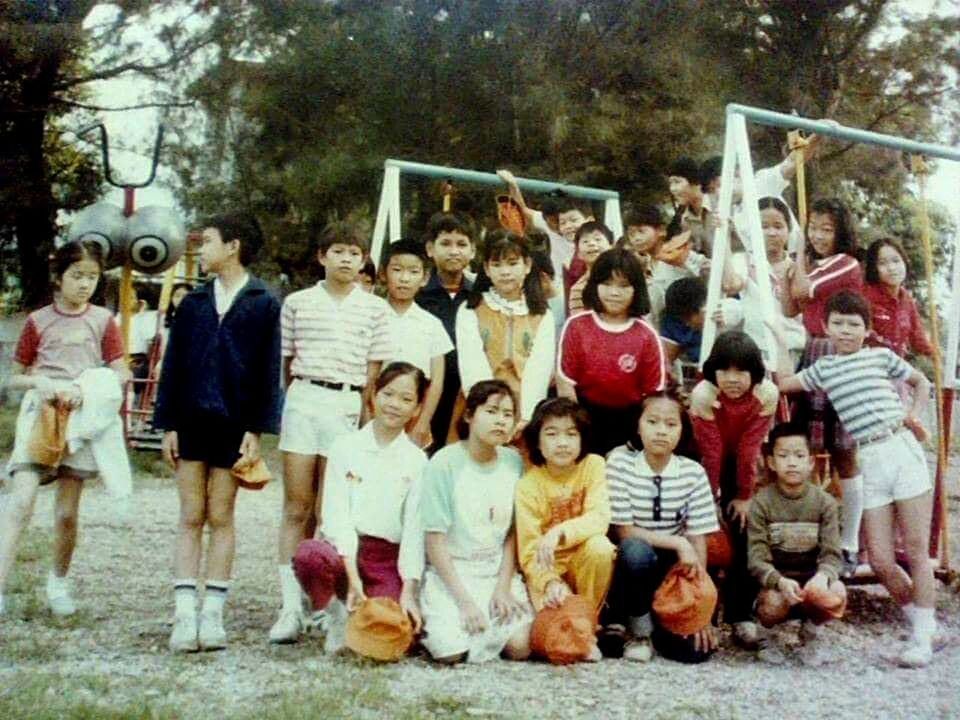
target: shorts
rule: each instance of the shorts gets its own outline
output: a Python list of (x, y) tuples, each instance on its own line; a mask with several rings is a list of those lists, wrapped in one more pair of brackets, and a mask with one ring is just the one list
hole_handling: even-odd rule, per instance
[(279, 447), (281, 451), (310, 455), (326, 456), (335, 439), (344, 434), (358, 428), (362, 405), (362, 393), (348, 389), (338, 391), (313, 384), (306, 380), (297, 378), (293, 381), (287, 391), (281, 421)]
[(909, 430), (905, 429), (886, 439), (859, 448), (859, 459), (863, 481), (864, 509), (872, 509), (919, 496), (930, 490), (932, 486), (924, 453), (919, 443)]
[(231, 469), (241, 455), (239, 449), (246, 430), (227, 418), (210, 413), (196, 412), (187, 422), (177, 429), (179, 458), (186, 461), (205, 462), (209, 467)]
[(16, 423), (14, 447), (6, 468), (8, 476), (18, 471), (30, 471), (38, 473), (41, 477), (40, 484), (45, 485), (64, 477), (84, 479), (98, 476), (97, 466), (88, 443), (84, 443), (75, 453), (66, 452), (59, 465), (55, 467), (43, 465), (33, 462), (29, 454), (28, 446), (31, 434), (42, 403), (37, 392), (29, 389), (24, 395)]

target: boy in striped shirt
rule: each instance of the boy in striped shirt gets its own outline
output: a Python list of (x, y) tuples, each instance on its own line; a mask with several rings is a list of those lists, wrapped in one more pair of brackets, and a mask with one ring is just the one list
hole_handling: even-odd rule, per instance
[(287, 389), (281, 424), (279, 447), (284, 454), (284, 505), (279, 540), (278, 562), (283, 605), (278, 619), (270, 631), (270, 642), (289, 643), (298, 640), (302, 625), (301, 591), (290, 560), (321, 511), (316, 498), (321, 497), (327, 454), (334, 440), (359, 426), (369, 405), (367, 398), (383, 362), (393, 355), (389, 323), (389, 307), (382, 299), (366, 292), (355, 282), (368, 254), (367, 239), (354, 229), (338, 224), (327, 228), (319, 242), (318, 259), (326, 272), (326, 278), (312, 287), (288, 295), (281, 310), (281, 354), (283, 361), (283, 376)]
[[(912, 668), (930, 663), (935, 630), (935, 585), (928, 554), (932, 498), (931, 485), (924, 452), (919, 443), (927, 434), (917, 419), (927, 400), (930, 385), (927, 378), (887, 348), (863, 348), (871, 323), (870, 306), (861, 294), (844, 290), (831, 297), (826, 306), (826, 331), (838, 354), (820, 357), (814, 364), (794, 375), (783, 335), (777, 327), (780, 364), (777, 383), (782, 392), (825, 391), (847, 432), (857, 441), (863, 482), (864, 523), (871, 567), (903, 610), (912, 627), (912, 636), (900, 657), (901, 664)], [(901, 530), (910, 569), (910, 576), (895, 562), (895, 519)], [(903, 380), (912, 388), (913, 400), (906, 412), (892, 384)]]

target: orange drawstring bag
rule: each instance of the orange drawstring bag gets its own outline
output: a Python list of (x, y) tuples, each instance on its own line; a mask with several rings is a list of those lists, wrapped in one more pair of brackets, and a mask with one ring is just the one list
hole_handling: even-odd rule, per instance
[(590, 601), (585, 597), (573, 594), (567, 597), (559, 607), (555, 608), (544, 607), (536, 616), (531, 629), (530, 644), (532, 652), (554, 664), (560, 665), (569, 664), (585, 660), (596, 643), (596, 624), (594, 610)]
[(706, 536), (707, 564), (708, 568), (727, 569), (733, 564), (733, 549), (730, 537), (729, 532), (725, 526), (721, 525), (720, 529)]
[(520, 236), (524, 236), (526, 229), (526, 219), (521, 207), (517, 202), (507, 195), (497, 195), (497, 200), (498, 219), (502, 227)]
[(811, 618), (825, 620), (842, 618), (846, 608), (847, 601), (846, 594), (841, 592), (836, 592), (813, 585), (803, 588), (803, 599), (804, 609)]
[(710, 624), (717, 602), (717, 589), (704, 568), (699, 565), (677, 563), (672, 567), (655, 593), (652, 608), (663, 628), (671, 633), (682, 636), (694, 634)]
[(241, 458), (232, 466), (231, 473), (237, 482), (239, 486), (249, 490), (261, 490), (273, 479), (270, 471), (263, 458), (260, 458), (253, 462), (243, 462)]
[(56, 400), (42, 402), (35, 420), (28, 444), (28, 454), (32, 462), (47, 467), (58, 467), (63, 457), (66, 449), (66, 429), (71, 410), (68, 406)]

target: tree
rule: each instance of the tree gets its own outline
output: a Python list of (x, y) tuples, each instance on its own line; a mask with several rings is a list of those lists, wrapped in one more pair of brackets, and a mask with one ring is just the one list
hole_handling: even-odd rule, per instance
[[(88, 22), (97, 2), (3, 0), (0, 4), (0, 93), (0, 238), (10, 239), (16, 246), (24, 304), (29, 307), (43, 302), (48, 292), (47, 260), (57, 232), (56, 211), (81, 207), (94, 199), (100, 188), (90, 151), (68, 144), (64, 137), (67, 113), (80, 111), (70, 119), (77, 127), (94, 112), (116, 110), (90, 104), (86, 89), (94, 82), (134, 73), (145, 78), (159, 78), (178, 67), (211, 40), (211, 32), (194, 33), (187, 26), (188, 12), (208, 13), (210, 3), (158, 2), (127, 0), (113, 3), (114, 13), (99, 12), (97, 22)], [(157, 24), (156, 43), (149, 49), (129, 34), (130, 29), (169, 10), (181, 11)], [(145, 104), (163, 106), (171, 104), (168, 98)]]

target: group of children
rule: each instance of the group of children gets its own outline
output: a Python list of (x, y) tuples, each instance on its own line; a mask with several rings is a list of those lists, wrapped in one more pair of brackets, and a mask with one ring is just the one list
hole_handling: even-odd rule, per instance
[[(683, 662), (704, 662), (718, 646), (717, 612), (698, 625), (670, 623), (654, 598), (675, 566), (697, 569), (703, 582), (716, 577), (733, 640), (775, 662), (782, 659), (762, 628), (798, 614), (811, 647), (818, 623), (842, 615), (846, 595), (841, 580), (857, 568), (862, 515), (871, 565), (912, 626), (900, 660), (906, 667), (929, 664), (933, 650), (935, 585), (926, 554), (932, 501), (919, 421), (929, 384), (901, 356), (931, 350), (912, 299), (905, 289), (906, 255), (892, 238), (872, 244), (862, 273), (853, 223), (839, 201), (812, 203), (804, 247), (792, 257), (787, 242), (796, 220), (780, 197), (764, 197), (759, 206), (771, 277), (784, 316), (770, 325), (781, 364), (768, 369), (734, 299), (751, 280), (750, 273), (724, 267), (725, 304), (714, 310), (721, 329), (688, 402), (669, 390), (680, 356), (696, 360), (707, 309), (703, 280), (709, 267), (711, 214), (702, 194), (716, 191), (716, 177), (706, 177), (696, 204), (689, 176), (668, 178), (681, 206), (669, 227), (656, 207), (629, 214), (619, 240), (584, 207), (568, 201), (541, 213), (527, 207), (510, 173), (500, 173), (525, 215), (549, 240), (549, 254), (533, 252), (526, 238), (506, 229), (487, 233), (476, 265), (477, 241), (470, 221), (450, 212), (432, 217), (424, 240), (403, 239), (387, 245), (377, 275), (386, 299), (366, 290), (359, 278), (368, 259), (367, 240), (347, 225), (330, 225), (317, 244), (325, 279), (280, 301), (247, 269), (264, 241), (255, 220), (239, 212), (205, 222), (199, 262), (213, 279), (182, 298), (167, 341), (153, 424), (164, 431), (163, 455), (176, 469), (180, 514), (175, 556), (173, 652), (223, 648), (228, 644), (222, 616), (235, 556), (234, 506), (244, 469), (260, 459), (260, 435), (279, 432), (284, 492), (277, 554), (281, 604), (269, 641), (294, 643), (311, 624), (325, 627), (328, 647), (339, 647), (344, 626), (376, 597), (395, 601), (433, 659), (449, 663), (531, 655), (530, 630), (537, 614), (584, 597), (597, 632), (582, 660), (608, 655), (646, 662), (654, 653)], [(29, 443), (33, 420), (45, 402), (74, 410), (83, 402), (78, 377), (106, 363), (124, 381), (120, 336), (110, 313), (88, 303), (102, 272), (96, 245), (72, 242), (59, 249), (54, 260), (55, 301), (30, 315), (16, 353), (19, 369), (9, 384), (26, 390), (10, 469), (13, 476), (0, 512), (0, 598), (39, 485), (58, 478), (55, 562), (46, 587), (51, 609), (61, 616), (75, 611), (67, 580), (82, 480), (98, 471), (82, 447), (49, 466), (31, 459)], [(815, 454), (827, 451), (842, 481), (842, 506), (812, 482)], [(773, 423), (780, 393), (797, 395), (792, 422)], [(897, 528), (908, 560), (909, 576), (895, 561)], [(199, 608), (203, 527), (210, 528)], [(797, 373), (790, 354), (802, 349)]]

